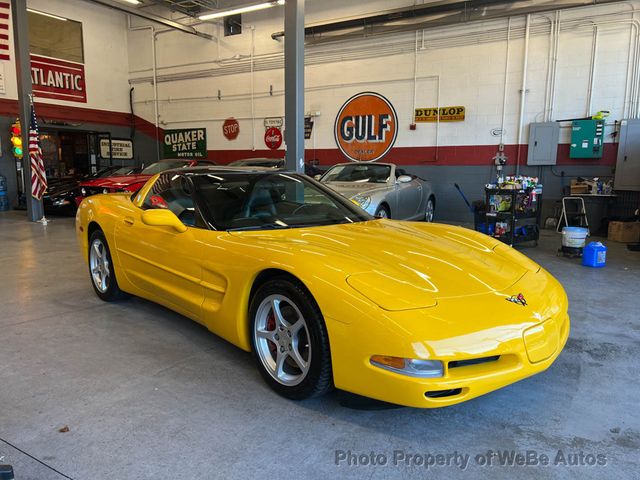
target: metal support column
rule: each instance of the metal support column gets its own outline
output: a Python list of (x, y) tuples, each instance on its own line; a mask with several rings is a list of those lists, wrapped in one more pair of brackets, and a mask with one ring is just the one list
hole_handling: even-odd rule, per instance
[(31, 221), (38, 221), (44, 216), (43, 203), (31, 196), (31, 164), (28, 152), (28, 140), (31, 116), (30, 96), (32, 92), (32, 83), (31, 79), (28, 29), (26, 0), (11, 0), (11, 11), (14, 41), (18, 92), (19, 113), (23, 146), (22, 170), (28, 216)]
[(287, 0), (285, 7), (285, 130), (286, 154), (286, 169), (304, 173), (304, 41), (305, 37), (304, 26), (304, 0)]

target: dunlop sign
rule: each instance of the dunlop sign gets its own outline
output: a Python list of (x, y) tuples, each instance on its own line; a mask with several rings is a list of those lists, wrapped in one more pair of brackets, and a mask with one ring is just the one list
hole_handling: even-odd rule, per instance
[(206, 128), (199, 128), (197, 129), (164, 130), (164, 158), (207, 158)]
[[(447, 122), (464, 121), (466, 110), (464, 106), (453, 106), (451, 107), (441, 107), (440, 109), (439, 122)], [(419, 108), (415, 110), (415, 122), (436, 122), (438, 119), (438, 108)]]
[(364, 92), (351, 97), (339, 110), (334, 127), (334, 134), (339, 150), (351, 161), (375, 162), (387, 154), (394, 144), (398, 133), (398, 124), (396, 112), (389, 100), (379, 94), (371, 92)]

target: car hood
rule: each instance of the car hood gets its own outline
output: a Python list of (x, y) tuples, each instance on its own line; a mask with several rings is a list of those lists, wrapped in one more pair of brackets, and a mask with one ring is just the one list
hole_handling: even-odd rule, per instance
[(135, 184), (145, 182), (153, 175), (140, 174), (135, 175), (115, 176), (94, 179), (81, 182), (80, 186), (87, 187), (121, 187)]
[(351, 198), (356, 195), (362, 193), (373, 194), (387, 191), (391, 189), (387, 184), (349, 182), (323, 182), (323, 184), (329, 187), (333, 190), (348, 198)]
[(347, 284), (386, 310), (402, 310), (435, 306), (438, 300), (499, 292), (513, 285), (529, 271), (537, 271), (539, 267), (525, 257), (488, 236), (459, 227), (437, 224), (424, 224), (383, 220), (375, 220), (361, 223), (322, 227), (291, 229), (265, 232), (233, 232), (232, 235), (244, 237), (254, 245), (258, 243), (265, 248), (290, 251), (293, 255), (316, 262), (321, 257), (327, 267), (343, 271)]

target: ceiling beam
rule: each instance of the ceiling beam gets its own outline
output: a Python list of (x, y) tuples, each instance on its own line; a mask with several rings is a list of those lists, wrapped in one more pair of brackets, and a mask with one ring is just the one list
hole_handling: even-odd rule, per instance
[(210, 40), (214, 39), (211, 35), (198, 31), (194, 27), (186, 25), (146, 11), (143, 11), (138, 8), (120, 3), (113, 0), (84, 0), (98, 4), (151, 21), (155, 22), (176, 30), (189, 34), (198, 36)]

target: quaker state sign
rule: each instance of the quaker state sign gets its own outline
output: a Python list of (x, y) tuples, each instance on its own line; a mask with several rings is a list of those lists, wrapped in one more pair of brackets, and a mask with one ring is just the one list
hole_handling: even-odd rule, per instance
[(164, 130), (164, 158), (207, 158), (206, 128), (197, 128), (195, 129)]
[(207, 128), (187, 128), (179, 130), (164, 130), (164, 158), (207, 158)]
[(341, 152), (350, 160), (354, 161), (373, 162), (382, 158), (394, 145), (398, 130), (398, 122), (396, 112), (390, 101), (378, 93), (370, 92), (362, 92), (348, 99), (339, 111), (335, 121), (334, 132), (336, 142)]

